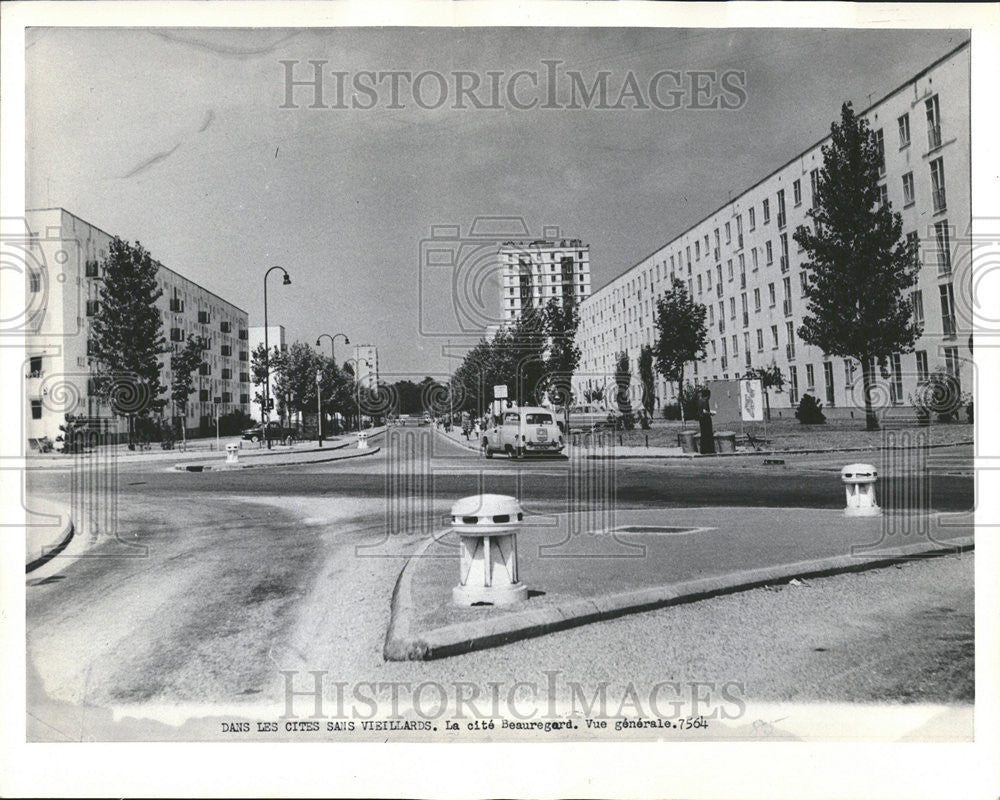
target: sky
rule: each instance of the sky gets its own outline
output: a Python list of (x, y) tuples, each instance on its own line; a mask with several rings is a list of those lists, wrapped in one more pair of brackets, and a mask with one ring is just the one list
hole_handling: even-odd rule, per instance
[[(249, 311), (251, 325), (263, 323), (263, 272), (276, 263), (289, 270), (292, 286), (268, 285), (270, 323), (284, 325), (290, 341), (343, 332), (354, 342), (378, 345), (381, 377), (390, 380), (447, 374), (458, 364), (450, 358), (473, 344), (498, 304), (498, 284), (486, 266), (496, 238), (469, 237), (476, 218), (503, 218), (503, 232), (525, 228), (525, 238), (538, 238), (548, 230), (589, 243), (593, 288), (604, 284), (826, 135), (844, 100), (865, 108), (968, 37), (962, 31), (511, 28), (399, 28), (282, 30), (35, 28), (27, 31), (27, 208), (60, 206), (110, 233), (141, 242), (157, 260)], [(587, 89), (607, 71), (608, 107), (572, 107), (573, 71)], [(322, 61), (323, 108), (316, 108), (314, 87), (285, 84), (314, 77), (311, 61)], [(404, 76), (393, 99), (391, 81), (365, 72), (425, 73), (416, 92)], [(460, 98), (454, 72), (470, 73), (479, 90)], [(342, 73), (347, 91), (341, 96), (334, 72)], [(692, 91), (693, 79), (709, 87), (706, 94)], [(638, 90), (616, 103), (625, 86)], [(450, 266), (440, 253), (456, 253)]]

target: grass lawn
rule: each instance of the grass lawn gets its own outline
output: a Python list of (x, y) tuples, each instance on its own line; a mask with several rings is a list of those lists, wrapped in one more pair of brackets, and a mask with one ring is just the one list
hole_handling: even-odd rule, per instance
[[(895, 436), (897, 444), (916, 443), (916, 435), (926, 435), (929, 444), (949, 444), (972, 440), (974, 433), (974, 426), (965, 422), (933, 423), (929, 426), (919, 428), (913, 420), (902, 419), (885, 421), (881, 431), (865, 431), (864, 420), (832, 419), (821, 425), (804, 425), (793, 419), (776, 419), (766, 424), (766, 437), (769, 443), (768, 449), (781, 450), (853, 448), (858, 447), (880, 447), (885, 436)], [(683, 428), (679, 421), (654, 420), (651, 430), (646, 431), (639, 429), (620, 433), (622, 446), (677, 447), (677, 433), (685, 427), (690, 430), (698, 431), (698, 423), (689, 421)], [(744, 431), (760, 438), (764, 437), (764, 423), (752, 423), (744, 426)], [(739, 436), (741, 428), (737, 425), (717, 424), (714, 431), (731, 430)], [(907, 432), (911, 434), (909, 442), (903, 434)]]

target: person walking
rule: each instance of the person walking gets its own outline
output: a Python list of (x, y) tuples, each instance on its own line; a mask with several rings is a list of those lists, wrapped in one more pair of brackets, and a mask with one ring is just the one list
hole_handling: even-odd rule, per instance
[(714, 435), (712, 419), (712, 412), (710, 406), (710, 390), (703, 388), (698, 398), (697, 407), (700, 424), (700, 450), (701, 454), (711, 454), (715, 452), (714, 441)]

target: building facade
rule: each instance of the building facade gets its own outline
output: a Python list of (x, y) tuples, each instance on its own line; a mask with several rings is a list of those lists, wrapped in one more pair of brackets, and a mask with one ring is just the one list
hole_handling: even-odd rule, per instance
[[(269, 325), (267, 331), (267, 343), (272, 353), (276, 347), (282, 352), (287, 351), (287, 345), (284, 326), (278, 325)], [(252, 326), (249, 330), (249, 345), (251, 356), (257, 349), (265, 344), (265, 326)], [(262, 405), (257, 399), (258, 390), (256, 386), (251, 386), (251, 416), (257, 421), (262, 421)], [(272, 372), (270, 379), (270, 397), (275, 398), (275, 387), (277, 375)], [(263, 393), (262, 384), (259, 391)], [(275, 408), (278, 403), (275, 399)]]
[[(27, 210), (26, 264), (29, 318), (26, 339), (26, 437), (30, 441), (47, 437), (54, 442), (67, 414), (96, 418), (112, 416), (108, 403), (91, 391), (90, 324), (98, 310), (103, 267), (113, 236), (61, 208)], [(239, 410), (249, 412), (250, 394), (248, 319), (247, 312), (159, 263), (156, 280), (163, 293), (157, 302), (169, 351), (162, 356), (161, 384), (171, 384), (170, 354), (183, 348), (189, 334), (201, 337), (207, 346), (200, 371), (193, 376), (195, 389), (189, 400), (183, 424), (190, 433), (214, 431), (215, 417)], [(180, 419), (180, 411), (169, 401), (163, 411), (164, 420)]]
[[(692, 298), (707, 308), (708, 340), (706, 357), (685, 370), (692, 382), (736, 379), (752, 368), (776, 365), (786, 378), (786, 390), (769, 398), (776, 415), (787, 415), (806, 392), (814, 396), (836, 415), (855, 416), (864, 406), (860, 366), (849, 359), (830, 357), (801, 341), (796, 334), (806, 310), (806, 257), (791, 237), (798, 226), (811, 224), (806, 214), (813, 204), (826, 137), (595, 292), (582, 303), (577, 343), (583, 350), (576, 380), (578, 396), (588, 389), (612, 385), (617, 353), (625, 351), (631, 360), (634, 396), (639, 397), (637, 360), (641, 346), (655, 343), (655, 303), (676, 277), (684, 282)], [(867, 119), (885, 154), (881, 186), (884, 200), (902, 215), (904, 235), (918, 241), (921, 268), (911, 296), (923, 332), (912, 353), (891, 356), (888, 379), (880, 375), (879, 406), (906, 407), (918, 381), (938, 367), (961, 379), (963, 391), (971, 391), (971, 334), (969, 240), (971, 229), (970, 143), (970, 51), (966, 42), (927, 67), (906, 83), (859, 114)], [(676, 387), (656, 376), (657, 405), (676, 400)], [(840, 102), (830, 103), (831, 117), (838, 116)]]
[(501, 288), (501, 318), (504, 325), (512, 323), (529, 307), (542, 308), (553, 298), (560, 306), (570, 300), (579, 304), (591, 294), (589, 246), (578, 239), (561, 239), (559, 240), (511, 241), (501, 244), (497, 254)]
[(354, 368), (357, 382), (360, 387), (366, 389), (376, 389), (379, 379), (379, 367), (377, 346), (370, 344), (356, 344), (354, 348), (353, 360), (350, 365)]

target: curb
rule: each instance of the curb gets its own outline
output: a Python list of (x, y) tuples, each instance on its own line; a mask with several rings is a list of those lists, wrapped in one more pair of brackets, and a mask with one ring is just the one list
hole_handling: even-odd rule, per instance
[(874, 569), (919, 557), (937, 557), (975, 549), (972, 536), (956, 538), (947, 545), (937, 542), (913, 544), (867, 558), (845, 555), (759, 568), (718, 576), (570, 601), (558, 606), (526, 610), (487, 620), (460, 623), (411, 635), (414, 608), (411, 566), (436, 539), (432, 536), (409, 558), (397, 580), (391, 603), (391, 617), (382, 654), (387, 661), (426, 660), (446, 657), (498, 646), (590, 623), (751, 589), (796, 578), (809, 578)]
[(260, 468), (266, 468), (286, 466), (295, 466), (328, 463), (336, 461), (347, 460), (374, 455), (381, 451), (379, 446), (364, 451), (351, 454), (322, 459), (312, 459), (305, 461), (295, 461), (273, 462), (258, 464), (241, 464), (231, 465), (223, 463), (218, 465), (208, 464), (176, 464), (170, 470), (175, 471), (199, 473), (214, 471), (218, 472)]
[[(632, 455), (587, 455), (586, 458), (593, 460), (647, 459), (670, 459), (691, 460), (703, 458), (722, 458), (813, 454), (848, 452), (873, 452), (885, 450), (910, 450), (914, 447), (898, 446), (885, 448), (874, 446), (864, 446), (862, 447), (828, 448), (818, 449), (766, 450), (747, 452), (701, 454), (697, 453), (666, 455), (668, 454)], [(930, 449), (970, 445), (974, 445), (974, 440), (970, 439), (956, 442), (924, 445), (925, 449)]]
[(47, 563), (52, 559), (64, 551), (75, 535), (75, 527), (71, 518), (67, 514), (67, 522), (66, 526), (61, 533), (59, 539), (56, 544), (52, 545), (45, 549), (39, 557), (31, 561), (26, 563), (26, 574), (30, 573)]

